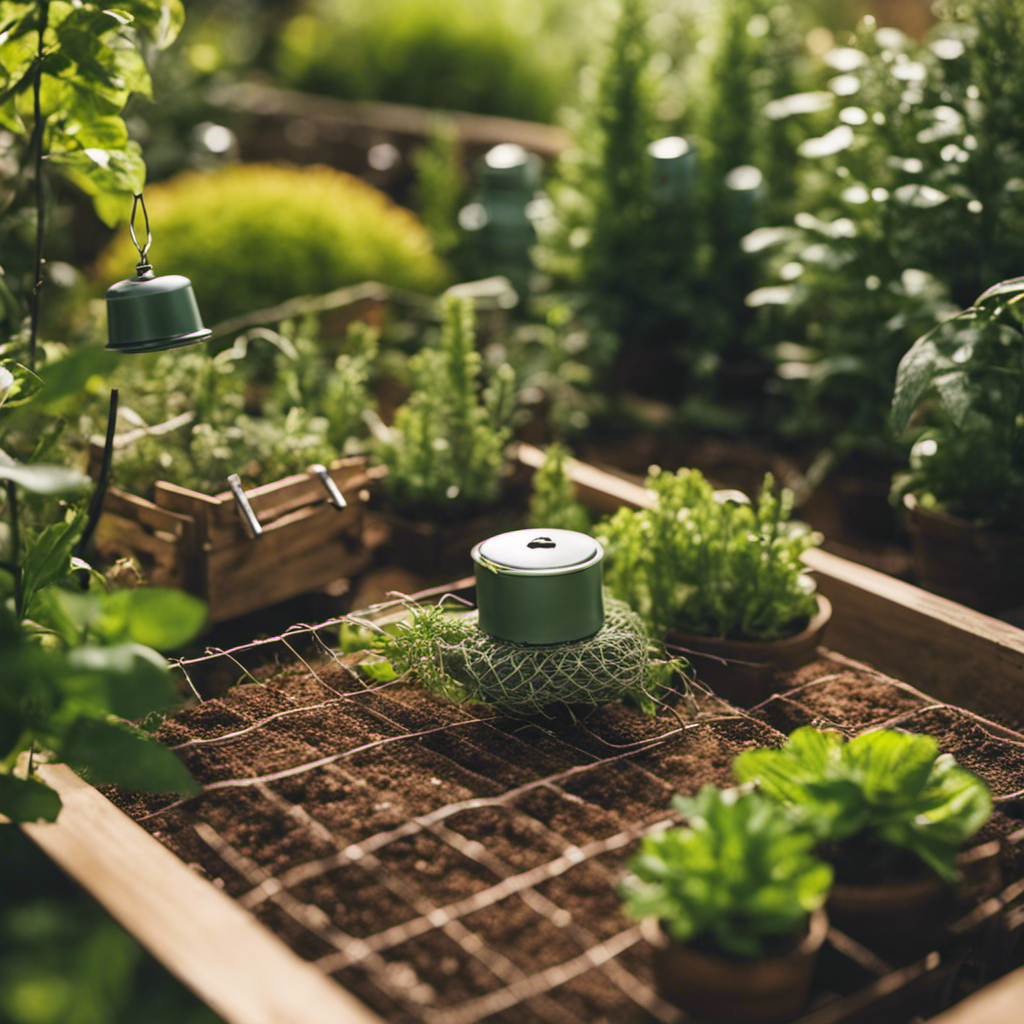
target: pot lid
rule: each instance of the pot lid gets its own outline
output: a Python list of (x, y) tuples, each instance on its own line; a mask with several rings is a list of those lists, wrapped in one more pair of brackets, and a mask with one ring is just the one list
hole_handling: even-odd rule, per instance
[(472, 556), (479, 563), (497, 573), (517, 575), (558, 575), (580, 571), (601, 561), (604, 552), (598, 541), (588, 535), (571, 530), (534, 528), (513, 531), (497, 535), (482, 542), (473, 549)]

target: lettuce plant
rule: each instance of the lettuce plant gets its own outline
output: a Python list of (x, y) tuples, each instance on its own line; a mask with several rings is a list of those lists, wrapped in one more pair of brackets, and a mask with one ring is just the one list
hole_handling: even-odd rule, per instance
[(811, 853), (817, 839), (790, 813), (754, 792), (724, 791), (706, 785), (695, 798), (674, 797), (673, 807), (688, 818), (688, 825), (646, 835), (628, 866), (631, 873), (619, 886), (626, 912), (637, 919), (656, 915), (671, 938), (683, 944), (706, 938), (724, 953), (756, 958), (764, 952), (767, 939), (795, 934), (804, 926), (810, 913), (823, 904), (833, 877), (831, 867)]
[(782, 748), (745, 751), (734, 761), (734, 773), (741, 782), (755, 782), (765, 797), (802, 810), (821, 841), (859, 850), (881, 846), (909, 851), (948, 883), (958, 878), (955, 853), (986, 821), (992, 808), (989, 790), (981, 779), (959, 766), (950, 754), (939, 755), (936, 741), (931, 737), (888, 730), (866, 733), (847, 742), (840, 734), (803, 727), (793, 733)]
[(771, 475), (767, 475), (756, 505), (720, 499), (700, 472), (691, 468), (670, 473), (653, 466), (646, 485), (656, 493), (656, 502), (646, 510), (621, 509), (595, 529), (607, 550), (605, 581), (610, 591), (638, 611), (656, 636), (672, 628), (702, 635), (764, 640), (780, 638), (800, 631), (814, 613), (816, 606), (813, 584), (800, 561), (802, 553), (822, 540), (804, 524), (789, 521), (793, 495), (785, 489), (776, 495)]

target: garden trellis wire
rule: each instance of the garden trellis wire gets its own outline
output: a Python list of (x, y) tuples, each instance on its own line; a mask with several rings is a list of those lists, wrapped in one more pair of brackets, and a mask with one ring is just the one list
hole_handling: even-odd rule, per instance
[[(844, 730), (919, 723), (935, 734), (957, 721), (975, 749), (1000, 762), (993, 787), (1003, 826), (1001, 855), (987, 842), (968, 855), (961, 916), (941, 950), (899, 970), (835, 931), (808, 1024), (852, 1022), (869, 1007), (897, 997), (932, 1011), (1010, 965), (1016, 956), (1024, 885), (993, 883), (992, 870), (1000, 856), (1020, 867), (1020, 806), (1024, 791), (1024, 740), (1009, 730), (929, 697), (837, 655), (828, 655), (783, 695), (741, 714), (707, 696), (700, 717), (681, 725), (669, 716), (652, 721), (612, 706), (585, 719), (512, 719), (483, 706), (452, 705), (403, 680), (366, 684), (332, 647), (341, 619), (181, 661), (178, 668), (202, 702), (164, 726), (162, 736), (205, 782), (204, 793), (195, 798), (119, 797), (133, 817), (247, 908), (303, 955), (390, 1020), (448, 1024), (576, 1024), (596, 1020), (673, 1022), (681, 1016), (655, 994), (640, 929), (618, 914), (615, 884), (639, 834), (676, 822), (667, 800), (700, 760), (706, 781), (727, 785), (732, 752), (745, 745), (781, 742), (778, 715), (794, 711), (821, 722), (821, 695), (852, 673), (872, 692), (890, 692), (890, 707), (871, 716), (851, 704)], [(257, 679), (267, 682), (209, 697), (214, 689)]]

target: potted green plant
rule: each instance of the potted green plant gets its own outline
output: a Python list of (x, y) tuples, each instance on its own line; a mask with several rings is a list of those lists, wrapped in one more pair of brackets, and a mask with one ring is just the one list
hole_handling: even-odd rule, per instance
[(889, 957), (908, 958), (934, 946), (936, 933), (949, 911), (953, 885), (957, 880), (956, 852), (981, 828), (992, 811), (991, 797), (986, 783), (957, 764), (950, 754), (940, 755), (935, 738), (892, 730), (869, 732), (847, 741), (840, 734), (804, 727), (793, 732), (782, 748), (744, 751), (734, 761), (734, 774), (743, 783), (756, 783), (763, 796), (802, 811), (836, 873), (827, 906), (832, 924)]
[(1024, 381), (1021, 370), (1024, 355), (1024, 278), (1005, 280), (984, 292), (970, 308), (946, 320), (919, 337), (898, 366), (891, 421), (899, 432), (914, 423), (920, 433), (910, 451), (908, 469), (894, 477), (894, 493), (905, 505), (919, 583), (924, 586), (988, 612), (1006, 609), (1024, 601)]
[(408, 361), (414, 392), (397, 411), (387, 440), (379, 453), (388, 470), (384, 483), (384, 519), (390, 527), (395, 557), (404, 567), (426, 575), (443, 575), (470, 568), (469, 551), (474, 543), (518, 523), (519, 514), (513, 503), (507, 505), (509, 477), (505, 449), (511, 437), (511, 418), (515, 386), (515, 371), (505, 362), (485, 374), (476, 344), (474, 313), (471, 300), (447, 296), (442, 305), (442, 327), (436, 346), (425, 346)]
[(790, 521), (793, 496), (786, 488), (777, 493), (770, 473), (755, 504), (737, 492), (716, 492), (698, 470), (684, 468), (672, 474), (653, 467), (646, 483), (657, 497), (649, 509), (621, 509), (595, 530), (607, 547), (606, 582), (611, 592), (634, 607), (648, 623), (652, 633), (683, 649), (701, 679), (713, 684), (719, 693), (738, 704), (754, 704), (771, 692), (777, 667), (795, 667), (811, 659), (832, 609), (816, 590), (801, 560), (802, 553), (822, 540), (804, 524)]
[(794, 816), (757, 793), (704, 787), (694, 799), (675, 797), (673, 807), (688, 818), (687, 825), (645, 835), (619, 890), (627, 913), (643, 922), (655, 949), (654, 970), (661, 994), (708, 1024), (770, 1024), (787, 1020), (799, 1013), (806, 1000), (815, 956), (828, 930), (822, 907), (833, 875), (829, 866), (812, 854), (815, 838)]

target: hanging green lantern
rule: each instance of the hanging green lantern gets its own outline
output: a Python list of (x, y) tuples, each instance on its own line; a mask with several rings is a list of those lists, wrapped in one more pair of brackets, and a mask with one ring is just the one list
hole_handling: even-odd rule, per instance
[[(135, 278), (121, 281), (109, 288), (106, 294), (108, 317), (108, 349), (129, 353), (154, 352), (202, 342), (211, 337), (211, 331), (204, 327), (190, 280), (182, 275), (155, 276), (147, 258), (152, 241), (149, 222), (142, 194), (134, 196), (129, 232), (139, 254)], [(146, 242), (140, 247), (134, 225), (137, 210), (140, 204), (145, 222)]]

